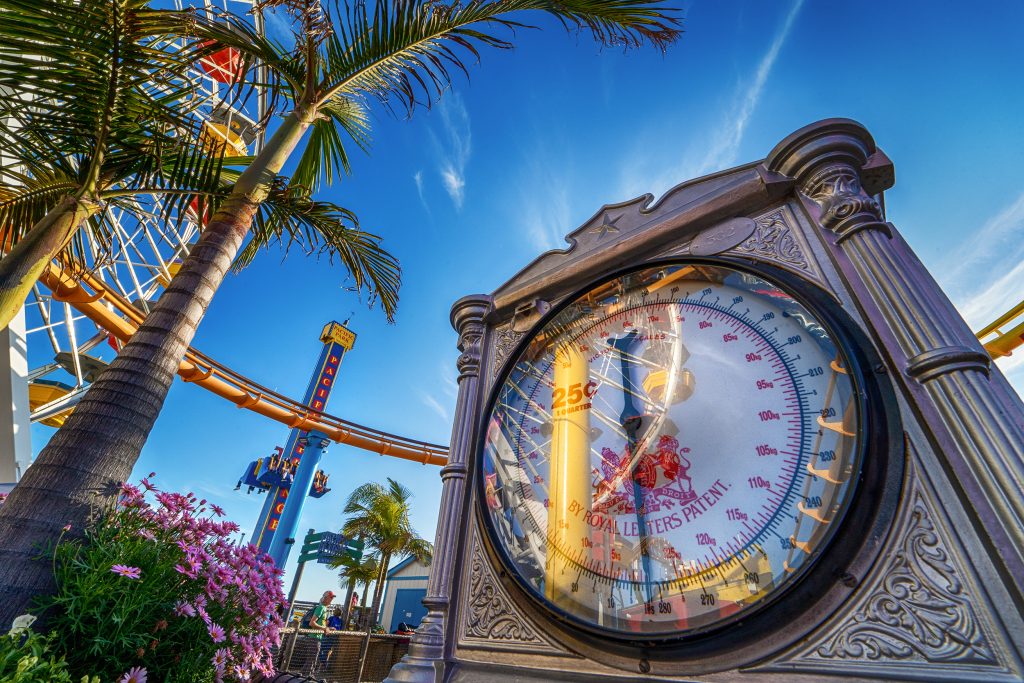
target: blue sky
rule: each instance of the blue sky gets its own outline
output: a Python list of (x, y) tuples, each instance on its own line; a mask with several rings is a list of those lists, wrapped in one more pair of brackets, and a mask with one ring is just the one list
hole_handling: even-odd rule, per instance
[[(787, 133), (821, 118), (843, 115), (863, 122), (897, 166), (897, 184), (886, 196), (888, 215), (976, 329), (1024, 296), (1024, 189), (1018, 172), (1024, 146), (1024, 58), (1018, 47), (1024, 4), (991, 2), (967, 12), (962, 4), (928, 2), (876, 3), (800, 0), (793, 2), (683, 2), (686, 34), (665, 56), (651, 49), (625, 53), (558, 30), (520, 31), (514, 52), (485, 52), (470, 81), (460, 77), (441, 104), (406, 121), (375, 110), (373, 153), (354, 155), (354, 172), (323, 195), (351, 209), (402, 260), (404, 285), (396, 325), (346, 290), (345, 273), (338, 265), (272, 251), (223, 284), (193, 345), (266, 386), (294, 397), (301, 397), (319, 350), (318, 333), (326, 321), (348, 319), (360, 338), (343, 363), (329, 412), (369, 426), (447, 444), (455, 398), (455, 336), (448, 323), (449, 305), (464, 294), (491, 291), (544, 250), (563, 246), (562, 237), (601, 208), (649, 192), (659, 195), (682, 180), (764, 157)], [(138, 477), (154, 470), (165, 487), (195, 491), (225, 506), (231, 518), (250, 531), (263, 498), (231, 491), (244, 465), (286, 441), (287, 429), (177, 380), (135, 471)], [(440, 493), (439, 470), (333, 445), (324, 461), (334, 492), (306, 505), (299, 529), (337, 529), (346, 493), (365, 481), (394, 477), (414, 490), (413, 520), (420, 534), (433, 540)], [(308, 567), (300, 598), (337, 586), (337, 578), (324, 569)], [(1024, 353), (1004, 365), (1018, 389), (1024, 386)], [(33, 434), (37, 449), (52, 430), (37, 425)]]

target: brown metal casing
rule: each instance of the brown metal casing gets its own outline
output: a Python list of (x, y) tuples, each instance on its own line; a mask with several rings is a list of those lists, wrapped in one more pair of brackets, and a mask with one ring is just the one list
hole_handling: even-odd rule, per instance
[[(851, 120), (829, 119), (804, 128), (783, 140), (764, 161), (683, 183), (654, 203), (651, 195), (603, 208), (567, 238), (569, 248), (544, 254), (491, 294), (464, 298), (453, 307), (453, 323), (460, 335), (459, 394), (449, 462), (442, 474), (444, 485), (426, 618), (406, 659), (391, 672), (393, 681), (808, 680), (1022, 680), (1024, 636), (1024, 406), (940, 289), (883, 213), (878, 196), (894, 182), (893, 166), (863, 127)], [(869, 465), (851, 517), (813, 573), (769, 607), (706, 638), (671, 644), (610, 642), (554, 619), (507, 576), (488, 541), (478, 507), (475, 479), (481, 426), (492, 388), (521, 340), (551, 308), (589, 283), (631, 266), (672, 258), (716, 259), (777, 273), (809, 298), (839, 309), (869, 372), (868, 400), (881, 414), (868, 451), (880, 460)]]

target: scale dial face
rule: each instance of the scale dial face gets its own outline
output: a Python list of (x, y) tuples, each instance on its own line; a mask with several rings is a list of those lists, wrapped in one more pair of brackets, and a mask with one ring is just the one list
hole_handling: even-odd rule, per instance
[(570, 621), (615, 636), (677, 637), (707, 630), (766, 604), (799, 578), (827, 544), (848, 507), (861, 466), (861, 412), (848, 358), (821, 319), (779, 287), (755, 275), (728, 267), (695, 263), (647, 268), (601, 284), (564, 307), (530, 338), (494, 395), (482, 452), (481, 503), (492, 537), (509, 569), (538, 601)]

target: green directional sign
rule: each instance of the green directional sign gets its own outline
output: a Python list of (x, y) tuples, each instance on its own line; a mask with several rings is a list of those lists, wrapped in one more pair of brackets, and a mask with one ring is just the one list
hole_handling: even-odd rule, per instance
[(361, 539), (349, 539), (343, 535), (330, 532), (322, 532), (314, 533), (312, 531), (305, 536), (298, 560), (300, 563), (315, 560), (321, 563), (328, 564), (336, 558), (346, 555), (357, 561), (361, 560), (365, 545), (365, 541)]
[(318, 559), (319, 555), (320, 541), (330, 532), (314, 532), (311, 530), (305, 535), (298, 560), (301, 563), (313, 560)]

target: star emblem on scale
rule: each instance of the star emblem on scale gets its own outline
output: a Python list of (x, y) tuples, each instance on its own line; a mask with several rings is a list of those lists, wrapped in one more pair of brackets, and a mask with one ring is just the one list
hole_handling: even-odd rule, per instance
[(602, 218), (602, 223), (589, 232), (599, 234), (599, 237), (603, 237), (612, 232), (620, 232), (620, 229), (614, 224), (622, 218), (622, 214), (612, 219), (609, 213), (605, 212)]

